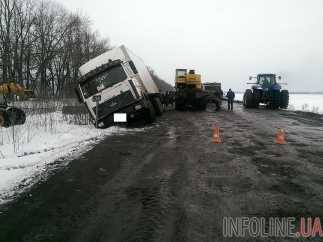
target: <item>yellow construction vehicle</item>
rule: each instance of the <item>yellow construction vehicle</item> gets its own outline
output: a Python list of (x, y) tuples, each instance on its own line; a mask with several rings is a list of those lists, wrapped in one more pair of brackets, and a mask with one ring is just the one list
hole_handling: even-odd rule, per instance
[(20, 96), (24, 96), (25, 90), (25, 88), (18, 84), (14, 83), (3, 83), (1, 84), (0, 85), (0, 127), (7, 127), (5, 128), (15, 125), (22, 125), (24, 124), (26, 120), (26, 116), (24, 111), (18, 108), (14, 107), (8, 105), (7, 100), (8, 96), (18, 95)]
[(176, 110), (185, 110), (189, 109), (196, 110), (205, 110), (207, 105), (207, 94), (203, 90), (202, 82), (201, 79), (201, 75), (196, 74), (194, 70), (180, 69), (176, 69), (175, 85), (176, 89), (175, 106)]

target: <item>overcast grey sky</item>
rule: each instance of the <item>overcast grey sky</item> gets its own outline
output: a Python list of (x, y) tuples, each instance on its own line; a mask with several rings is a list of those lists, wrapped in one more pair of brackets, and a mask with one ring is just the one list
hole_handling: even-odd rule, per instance
[(174, 84), (174, 73), (176, 68), (193, 68), (202, 75), (203, 81), (207, 82), (222, 81), (225, 90), (230, 87), (236, 90), (245, 90), (249, 75), (264, 72), (271, 72), (281, 74), (285, 81), (289, 83), (288, 88), (292, 91), (323, 91), (323, 0), (172, 0), (57, 0), (70, 10), (80, 12), (87, 15), (92, 20), (93, 28), (98, 30), (102, 36), (109, 37), (112, 45), (117, 46), (123, 43), (143, 59), (147, 65), (152, 66), (161, 77), (170, 83)]

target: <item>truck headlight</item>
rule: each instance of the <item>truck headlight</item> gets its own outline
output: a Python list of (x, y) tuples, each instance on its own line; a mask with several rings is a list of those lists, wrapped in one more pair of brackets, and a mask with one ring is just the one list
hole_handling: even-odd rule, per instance
[(135, 110), (139, 110), (142, 109), (142, 105), (138, 104), (140, 105), (136, 105), (134, 108)]

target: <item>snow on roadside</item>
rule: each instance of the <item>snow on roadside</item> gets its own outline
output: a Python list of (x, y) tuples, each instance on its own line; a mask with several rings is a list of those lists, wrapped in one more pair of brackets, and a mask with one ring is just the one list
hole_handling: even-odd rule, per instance
[(98, 142), (108, 135), (115, 133), (123, 133), (128, 131), (124, 128), (114, 127), (104, 130), (97, 130), (91, 125), (76, 125), (70, 124), (63, 119), (61, 113), (57, 113), (34, 115), (28, 117), (25, 125), (14, 127), (15, 137), (13, 140), (13, 128), (4, 129), (0, 127), (0, 204), (6, 202), (12, 198), (15, 194), (19, 193), (32, 184), (37, 181), (36, 177), (45, 175), (48, 165), (52, 164), (63, 157), (68, 157), (71, 159), (75, 156), (79, 156), (90, 149)]

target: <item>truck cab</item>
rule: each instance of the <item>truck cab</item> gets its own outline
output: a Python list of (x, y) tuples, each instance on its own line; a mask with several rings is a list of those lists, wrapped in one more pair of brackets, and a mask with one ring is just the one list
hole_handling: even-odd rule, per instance
[[(156, 108), (160, 102), (160, 110), (162, 110), (161, 103), (159, 99), (159, 91), (151, 77), (149, 72), (143, 62), (135, 56), (131, 54), (129, 50), (124, 47), (120, 47), (110, 51), (88, 62), (80, 68), (80, 73), (81, 77), (78, 86), (78, 91), (80, 99), (86, 106), (91, 116), (96, 122), (99, 128), (106, 128), (117, 122), (115, 114), (123, 115), (126, 122), (140, 118), (145, 118), (150, 122), (152, 122), (156, 113)], [(96, 96), (100, 96), (99, 100), (95, 98)]]

